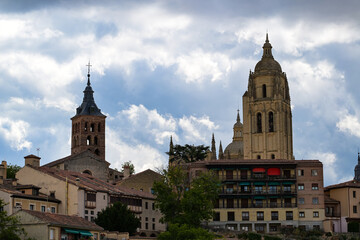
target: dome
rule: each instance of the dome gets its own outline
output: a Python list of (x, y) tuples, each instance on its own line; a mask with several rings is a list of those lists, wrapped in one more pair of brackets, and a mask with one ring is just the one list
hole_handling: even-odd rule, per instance
[(229, 155), (230, 157), (231, 158), (239, 158), (239, 152), (243, 157), (243, 142), (241, 141), (234, 141), (228, 145), (225, 149), (224, 154), (226, 159)]
[(256, 64), (255, 68), (255, 72), (259, 72), (263, 70), (272, 71), (277, 71), (282, 72), (281, 66), (280, 65), (277, 61), (272, 58), (263, 58)]

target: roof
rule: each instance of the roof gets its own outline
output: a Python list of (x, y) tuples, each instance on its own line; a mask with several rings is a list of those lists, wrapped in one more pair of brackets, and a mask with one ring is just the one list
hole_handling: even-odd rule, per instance
[(97, 159), (102, 162), (106, 162), (109, 166), (110, 164), (110, 163), (101, 159), (100, 157), (89, 150), (85, 150), (85, 151), (75, 154), (73, 154), (63, 158), (50, 162), (42, 166), (49, 167), (53, 167), (62, 163), (75, 159), (83, 157), (91, 157), (95, 159)]
[(325, 195), (324, 201), (326, 205), (326, 203), (329, 203), (340, 204), (340, 201), (334, 199), (329, 197), (330, 196)]
[(360, 188), (360, 182), (359, 182), (355, 180), (351, 180), (349, 181), (337, 184), (331, 185), (328, 186), (324, 188), (324, 191), (327, 191), (332, 189), (343, 188), (351, 187), (354, 188)]
[(146, 180), (150, 180), (148, 179), (151, 178), (154, 180), (160, 180), (162, 175), (150, 169), (146, 169), (148, 170), (145, 170), (136, 174), (133, 174), (131, 175), (127, 178), (121, 180), (116, 183), (119, 184), (130, 182), (138, 182), (140, 177), (141, 178)]
[(130, 189), (113, 185), (100, 179), (85, 173), (73, 172), (74, 171), (64, 170), (42, 166), (43, 167), (26, 166), (42, 172), (63, 181), (68, 181), (69, 184), (75, 185), (82, 189), (89, 191), (100, 192), (106, 192), (112, 194), (124, 195), (143, 198), (153, 199), (155, 198), (152, 194), (144, 192), (138, 190)]
[[(23, 189), (28, 188), (26, 187), (30, 185), (20, 185), (15, 186), (9, 185), (0, 185), (0, 191), (2, 191), (11, 194), (12, 197), (37, 200), (47, 201), (51, 202), (60, 203), (61, 201), (55, 198), (45, 194), (41, 193), (38, 194), (40, 195), (35, 195), (25, 194), (18, 190), (16, 189)], [(35, 189), (40, 189), (40, 188), (33, 185), (30, 186), (34, 186)], [(25, 186), (25, 188), (22, 188), (22, 186)]]
[(83, 218), (76, 216), (72, 216), (45, 212), (26, 210), (23, 209), (18, 212), (24, 212), (33, 216), (37, 218), (42, 221), (54, 226), (57, 226), (73, 228), (79, 229), (90, 230), (102, 231), (104, 229), (103, 228), (90, 221), (86, 220)]
[(23, 158), (34, 158), (41, 159), (41, 158), (35, 155), (31, 154), (31, 155), (26, 156)]

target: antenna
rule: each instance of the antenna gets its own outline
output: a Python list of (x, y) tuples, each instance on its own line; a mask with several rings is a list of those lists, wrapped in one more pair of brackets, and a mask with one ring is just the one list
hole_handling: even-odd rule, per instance
[(37, 154), (38, 158), (39, 156), (40, 148), (36, 148)]

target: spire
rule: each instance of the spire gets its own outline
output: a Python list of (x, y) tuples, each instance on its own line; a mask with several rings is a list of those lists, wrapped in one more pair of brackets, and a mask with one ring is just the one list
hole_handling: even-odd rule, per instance
[(360, 153), (358, 149), (358, 164), (360, 164)]
[(106, 116), (101, 113), (101, 111), (97, 106), (95, 102), (93, 94), (94, 92), (91, 86), (90, 79), (90, 68), (92, 65), (90, 64), (90, 60), (89, 62), (86, 66), (88, 67), (88, 72), (87, 76), (88, 78), (87, 85), (84, 91), (83, 90), (84, 95), (82, 105), (77, 108), (76, 115), (87, 115), (104, 116)]
[(224, 159), (224, 157), (222, 145), (221, 141), (220, 140), (219, 151), (219, 159)]
[(212, 152), (211, 160), (216, 160), (216, 148), (215, 143), (214, 132), (212, 135), (212, 139), (211, 154)]
[(240, 123), (240, 121), (239, 108), (237, 111), (237, 118), (236, 123)]
[(174, 156), (173, 143), (172, 138), (172, 134), (170, 137), (169, 152), (168, 151), (169, 158), (169, 162), (170, 164), (173, 160)]
[(266, 38), (265, 42), (263, 46), (263, 54), (262, 58), (273, 58), (271, 48), (272, 50), (272, 47), (269, 41), (268, 34), (267, 32), (266, 34)]

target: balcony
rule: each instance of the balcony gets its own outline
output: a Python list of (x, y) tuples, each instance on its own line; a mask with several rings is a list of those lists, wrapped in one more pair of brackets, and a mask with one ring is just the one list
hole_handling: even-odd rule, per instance
[(96, 208), (96, 201), (85, 201), (85, 207), (88, 208)]
[(219, 192), (220, 195), (261, 195), (276, 195), (274, 194), (282, 195), (295, 194), (297, 193), (295, 188), (283, 190), (257, 190), (251, 189), (244, 191), (233, 189), (228, 188)]
[(241, 209), (248, 208), (296, 208), (297, 206), (297, 204), (293, 203), (261, 203), (263, 204), (257, 203), (259, 204), (253, 203), (254, 204), (250, 204), (237, 207), (236, 205), (229, 207), (219, 206), (214, 208), (221, 209), (230, 209), (237, 208)]
[(296, 175), (295, 174), (287, 175), (282, 175), (274, 176), (254, 174), (249, 174), (245, 176), (244, 175), (234, 176), (218, 176), (220, 181), (230, 181), (253, 180), (294, 180), (296, 179)]

